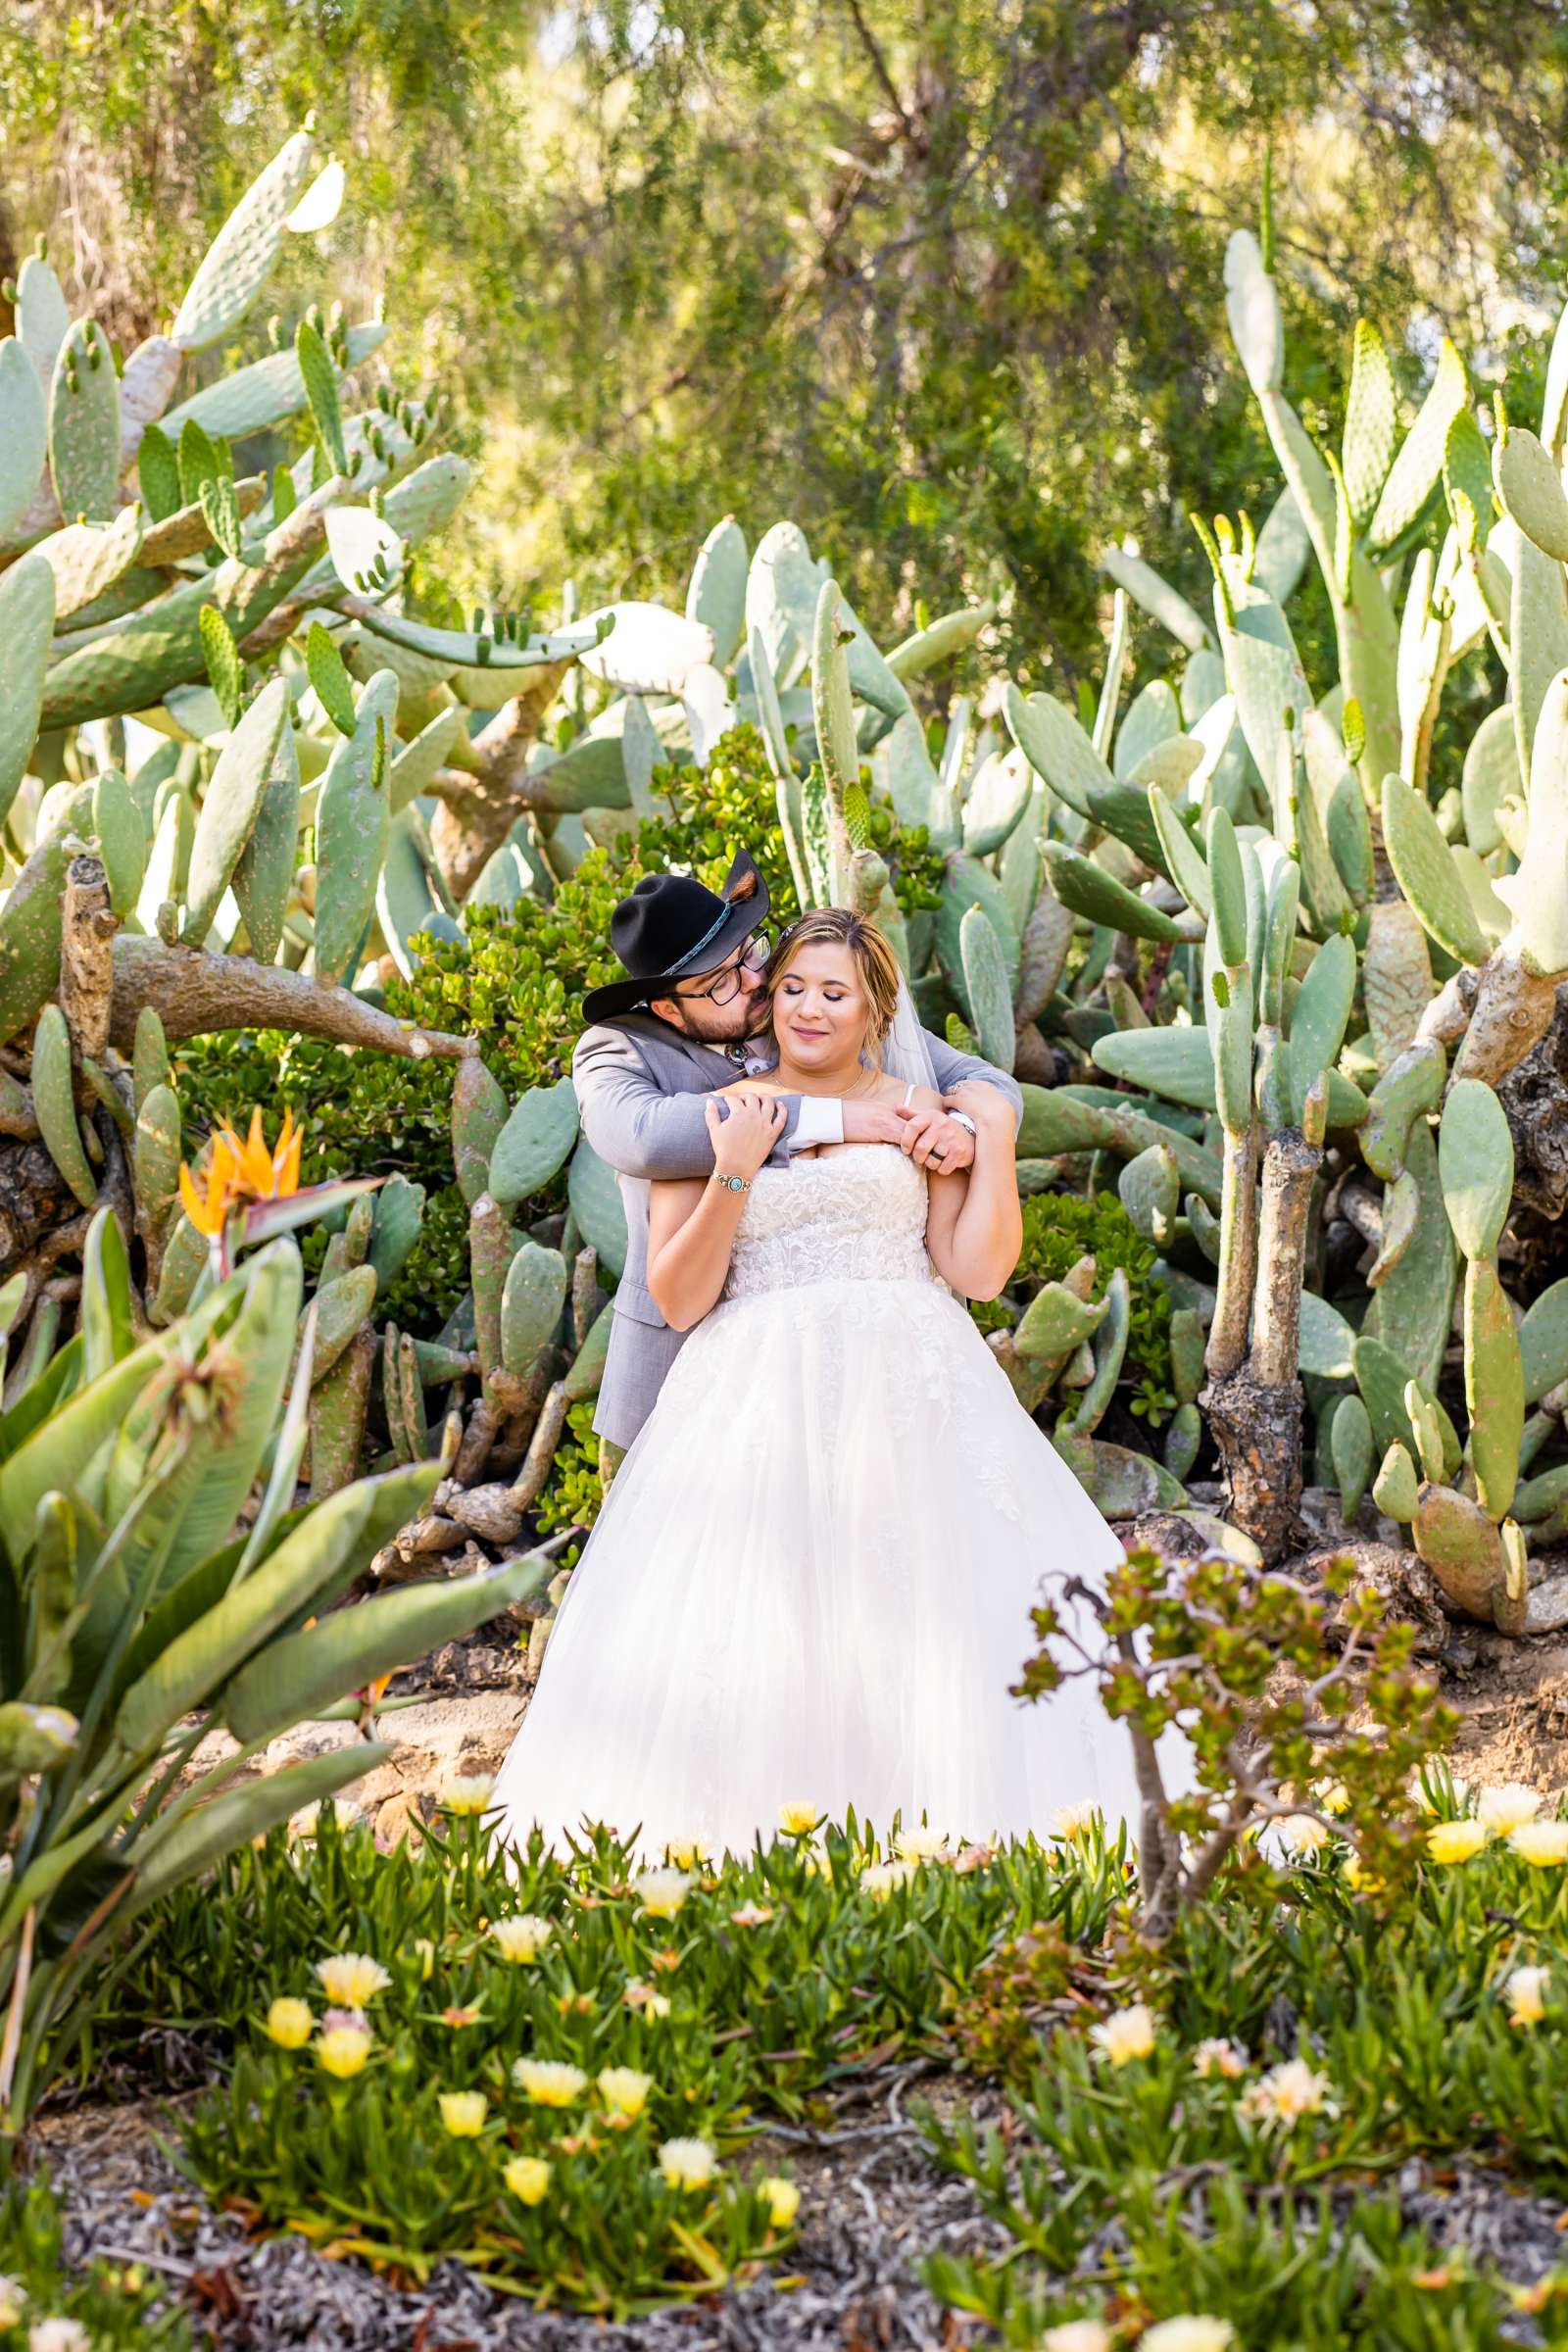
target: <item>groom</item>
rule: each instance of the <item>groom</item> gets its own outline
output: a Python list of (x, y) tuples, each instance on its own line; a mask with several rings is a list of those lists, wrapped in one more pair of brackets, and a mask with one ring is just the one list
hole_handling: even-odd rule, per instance
[[(611, 944), (629, 977), (586, 993), (583, 1009), (590, 1022), (574, 1051), (572, 1074), (584, 1133), (593, 1150), (619, 1173), (629, 1231), (626, 1264), (615, 1293), (612, 1337), (593, 1428), (614, 1450), (606, 1471), (637, 1435), (687, 1334), (669, 1329), (648, 1291), (646, 1278), (650, 1181), (707, 1177), (714, 1166), (703, 1098), (745, 1075), (764, 1073), (776, 1064), (763, 976), (771, 949), (767, 891), (749, 854), (739, 851), (719, 895), (680, 873), (645, 875), (611, 915)], [(927, 1032), (925, 1038), (945, 1109), (902, 1111), (882, 1103), (786, 1096), (787, 1121), (773, 1159), (824, 1143), (896, 1143), (918, 1164), (953, 1173), (972, 1163), (975, 1128), (962, 1107), (962, 1088), (979, 1082), (1001, 1089), (1019, 1117), (1022, 1097), (1012, 1078)]]

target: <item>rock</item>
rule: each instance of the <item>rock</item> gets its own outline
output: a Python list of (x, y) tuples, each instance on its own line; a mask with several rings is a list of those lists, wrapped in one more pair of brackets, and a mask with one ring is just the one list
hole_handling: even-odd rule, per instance
[(509, 1484), (497, 1482), (453, 1494), (446, 1507), (448, 1516), (462, 1528), (500, 1547), (512, 1544), (521, 1529), (523, 1513), (512, 1498), (513, 1491)]
[[(1350, 1595), (1372, 1589), (1387, 1615), (1415, 1627), (1417, 1650), (1432, 1655), (1440, 1654), (1448, 1642), (1450, 1628), (1434, 1579), (1414, 1553), (1388, 1544), (1356, 1539), (1303, 1554), (1288, 1563), (1289, 1572), (1308, 1582), (1321, 1577), (1330, 1564), (1348, 1555), (1354, 1567)], [(1339, 1602), (1329, 1616), (1327, 1630), (1331, 1639), (1346, 1635), (1344, 1603)]]
[(1167, 1511), (1142, 1513), (1118, 1530), (1124, 1547), (1129, 1553), (1141, 1548), (1153, 1548), (1174, 1559), (1189, 1560), (1200, 1558), (1208, 1548), (1207, 1540), (1200, 1529), (1178, 1513)]
[(1524, 1631), (1528, 1634), (1543, 1634), (1558, 1632), (1568, 1626), (1568, 1567), (1559, 1566), (1532, 1588), (1528, 1596)]
[(408, 1838), (418, 1839), (422, 1835), (424, 1821), (427, 1817), (419, 1792), (404, 1789), (382, 1801), (376, 1812), (373, 1827), (374, 1841), (380, 1850), (390, 1850)]

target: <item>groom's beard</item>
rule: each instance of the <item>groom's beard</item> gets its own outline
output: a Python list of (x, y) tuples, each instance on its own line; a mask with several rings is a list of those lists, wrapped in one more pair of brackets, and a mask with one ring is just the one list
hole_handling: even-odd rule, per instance
[[(731, 1022), (715, 1021), (710, 1008), (679, 1004), (676, 1026), (687, 1036), (699, 1042), (721, 1047), (728, 1047), (765, 1037), (771, 1039), (771, 1006), (765, 992), (760, 992), (753, 998), (748, 999), (744, 1016)], [(721, 1011), (733, 1014), (734, 1005), (726, 1005)]]

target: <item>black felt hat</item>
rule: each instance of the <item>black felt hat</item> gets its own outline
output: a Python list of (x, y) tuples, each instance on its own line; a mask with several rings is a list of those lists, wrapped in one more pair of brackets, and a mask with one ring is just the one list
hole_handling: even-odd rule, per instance
[(689, 876), (671, 873), (645, 875), (612, 912), (611, 944), (630, 977), (586, 992), (583, 1001), (584, 1019), (594, 1023), (668, 994), (672, 986), (721, 965), (737, 946), (767, 918), (768, 892), (749, 853), (738, 850), (720, 895)]

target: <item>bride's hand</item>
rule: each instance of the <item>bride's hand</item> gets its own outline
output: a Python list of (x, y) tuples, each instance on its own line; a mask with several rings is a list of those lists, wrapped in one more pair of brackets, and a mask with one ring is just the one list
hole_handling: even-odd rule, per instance
[(705, 1106), (707, 1125), (713, 1148), (716, 1173), (752, 1178), (766, 1160), (787, 1124), (787, 1112), (782, 1099), (758, 1091), (740, 1090), (723, 1096), (710, 1096)]

